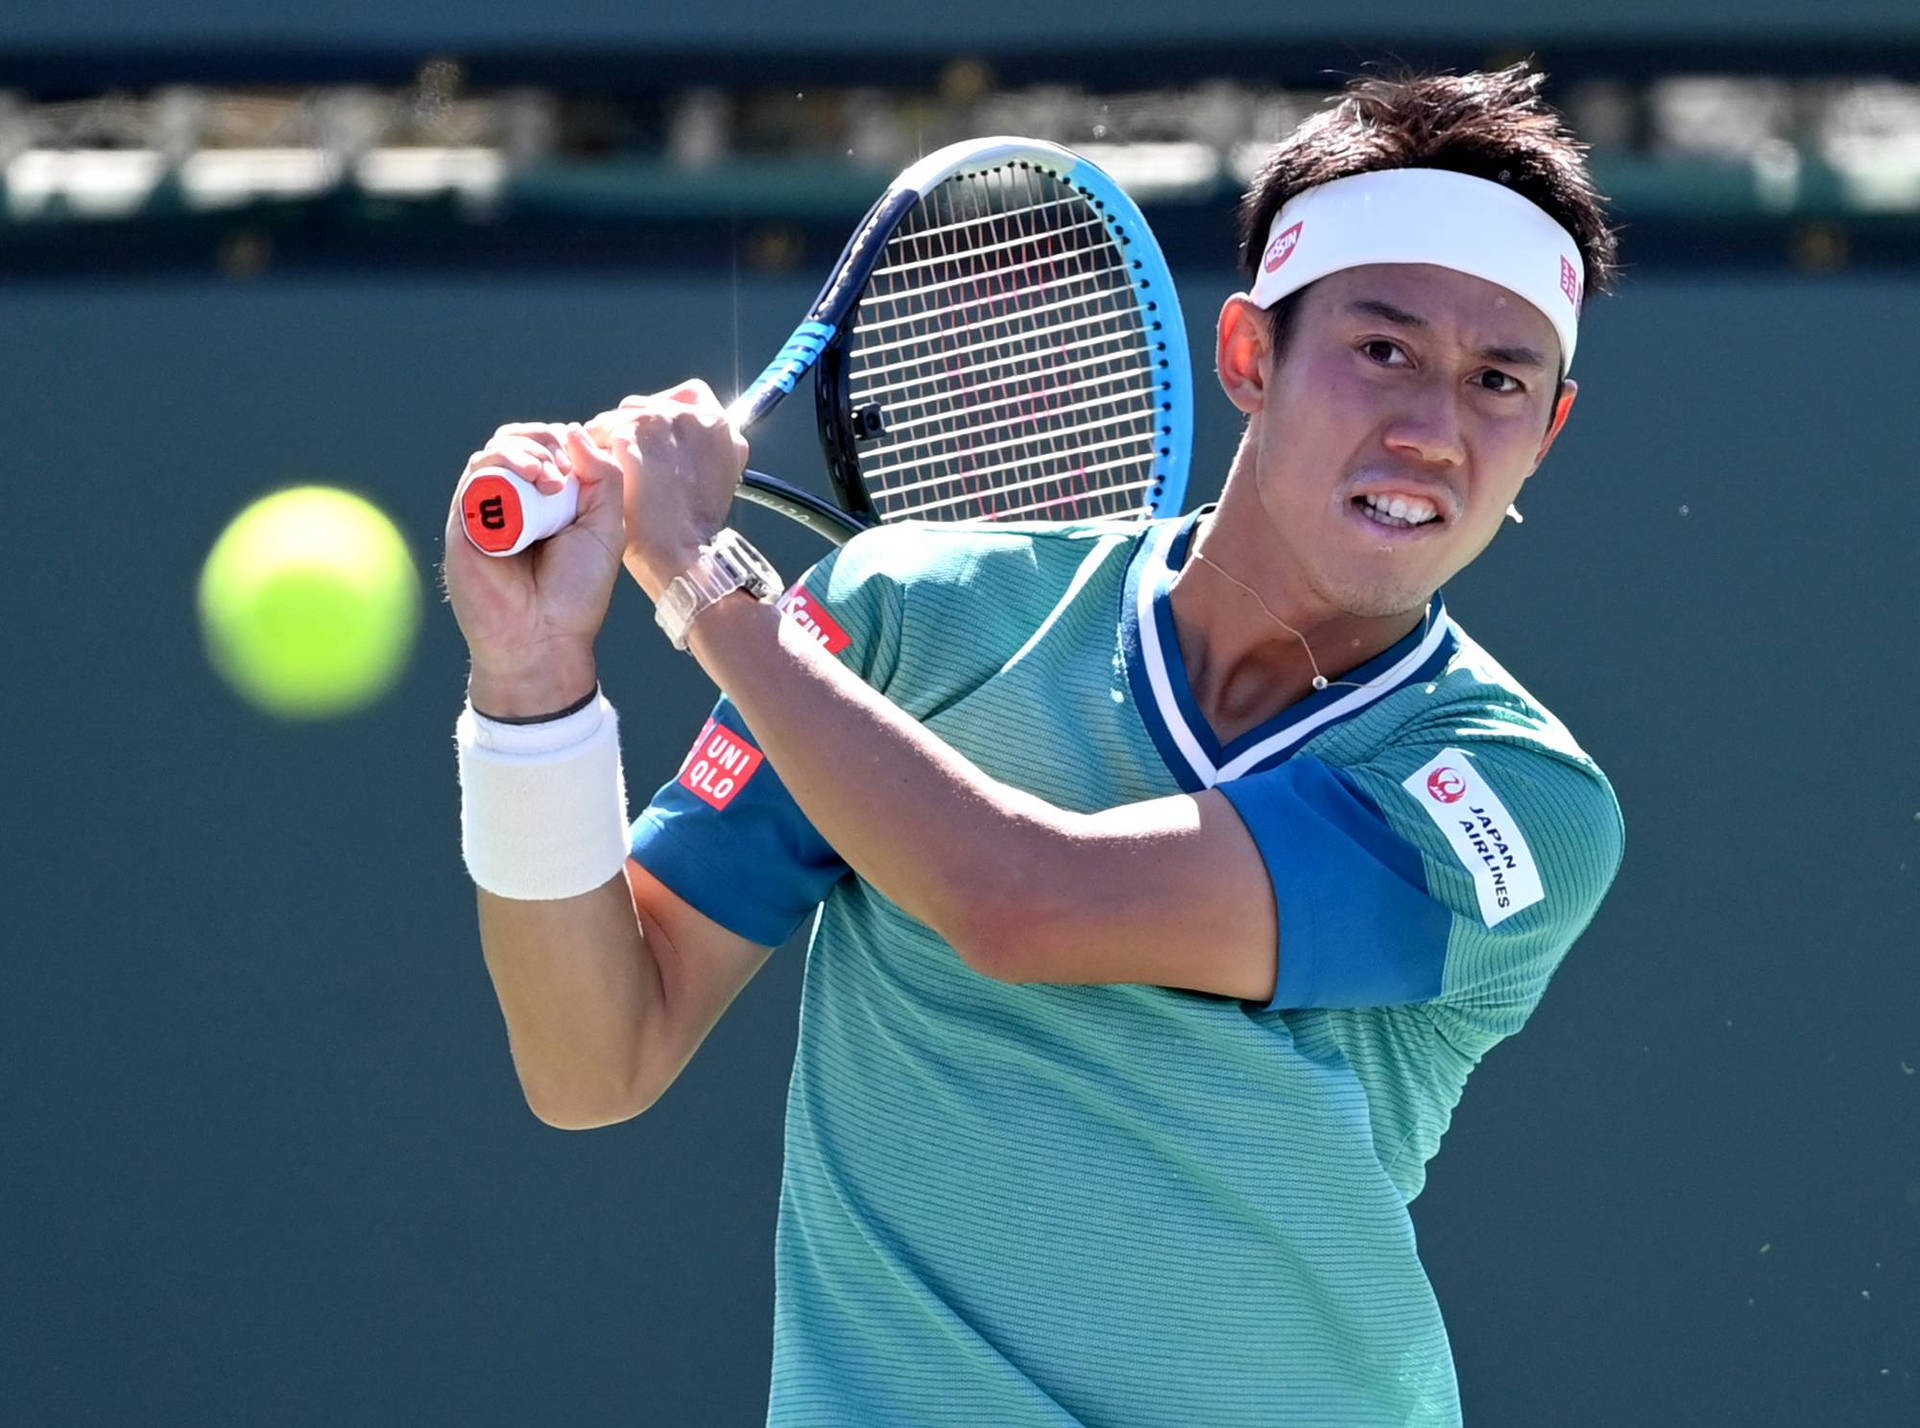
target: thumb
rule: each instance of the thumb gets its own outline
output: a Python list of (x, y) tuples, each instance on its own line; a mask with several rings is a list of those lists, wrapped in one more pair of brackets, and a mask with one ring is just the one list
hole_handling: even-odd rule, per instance
[(576, 422), (567, 427), (565, 438), (574, 478), (580, 485), (579, 508), (576, 520), (612, 540), (616, 549), (624, 543), (624, 482), (621, 467), (612, 454), (598, 443)]
[(718, 399), (708, 384), (700, 378), (689, 378), (661, 395), (667, 400), (697, 408), (719, 407)]

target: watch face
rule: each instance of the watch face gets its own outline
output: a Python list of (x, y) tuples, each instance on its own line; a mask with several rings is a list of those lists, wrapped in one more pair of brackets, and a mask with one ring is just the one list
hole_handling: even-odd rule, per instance
[(739, 575), (742, 585), (756, 598), (764, 600), (776, 592), (779, 577), (769, 562), (748, 542), (729, 527), (715, 547)]

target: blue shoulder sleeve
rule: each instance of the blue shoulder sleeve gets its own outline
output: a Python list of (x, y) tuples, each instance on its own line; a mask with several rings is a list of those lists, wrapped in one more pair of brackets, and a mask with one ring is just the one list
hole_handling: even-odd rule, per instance
[(1309, 755), (1220, 786), (1255, 839), (1271, 877), (1280, 926), (1279, 973), (1272, 1008), (1385, 1006), (1431, 1001), (1495, 1036), (1510, 1034), (1525, 1019), (1565, 952), (1589, 922), (1621, 862), (1622, 836), (1617, 802), (1596, 769), (1508, 741), (1450, 744), (1408, 741), (1364, 765), (1339, 769)]
[[(721, 698), (675, 778), (663, 786), (630, 829), (631, 856), (686, 902), (731, 931), (765, 946), (778, 946), (794, 933), (848, 868), (802, 813), (730, 701)], [(886, 561), (887, 545), (871, 531), (817, 563), (782, 599), (786, 612), (848, 666), (883, 691), (898, 653), (899, 593)]]
[(631, 856), (690, 905), (726, 928), (764, 946), (778, 946), (791, 936), (848, 868), (805, 817), (761, 751), (730, 701), (721, 698), (675, 779), (662, 787), (631, 828)]
[(1328, 764), (1303, 754), (1273, 769), (1219, 785), (1256, 841), (1271, 877), (1280, 926), (1279, 976), (1271, 1008), (1382, 1006), (1429, 1000), (1441, 990), (1451, 922), (1448, 910), (1429, 895), (1420, 851), (1393, 831), (1372, 799)]

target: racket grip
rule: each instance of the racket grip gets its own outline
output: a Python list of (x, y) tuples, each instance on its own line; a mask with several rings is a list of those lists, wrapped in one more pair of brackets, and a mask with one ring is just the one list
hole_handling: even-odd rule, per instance
[(470, 543), (484, 554), (497, 557), (510, 556), (570, 525), (577, 514), (579, 486), (571, 480), (559, 491), (548, 495), (520, 476), (499, 467), (477, 469), (465, 478), (457, 494), (463, 527)]

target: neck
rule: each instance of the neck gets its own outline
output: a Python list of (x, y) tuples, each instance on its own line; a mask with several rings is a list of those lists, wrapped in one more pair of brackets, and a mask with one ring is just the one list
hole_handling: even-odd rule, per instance
[(1274, 568), (1272, 553), (1259, 540), (1259, 524), (1240, 520), (1223, 499), (1222, 508), (1203, 521), (1172, 587), (1173, 616), (1190, 687), (1208, 724), (1224, 743), (1257, 726), (1315, 690), (1317, 678), (1332, 684), (1399, 642), (1423, 621), (1423, 608), (1382, 617), (1351, 615), (1312, 595), (1294, 571)]

